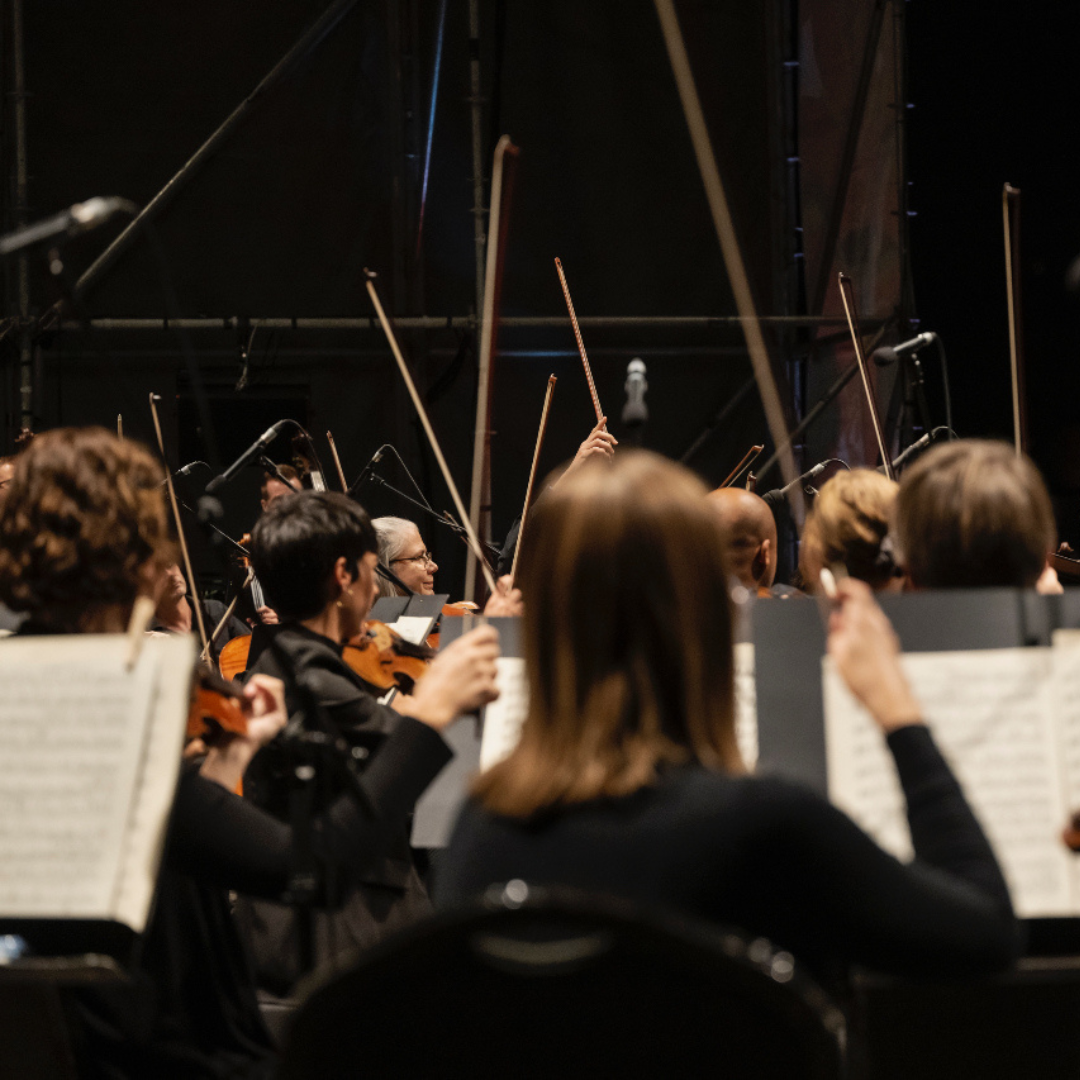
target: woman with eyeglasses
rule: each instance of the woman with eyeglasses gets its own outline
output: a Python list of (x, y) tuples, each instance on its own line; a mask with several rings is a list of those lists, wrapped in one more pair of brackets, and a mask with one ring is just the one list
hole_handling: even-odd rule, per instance
[[(434, 575), (438, 567), (427, 548), (415, 523), (406, 519), (395, 517), (381, 517), (373, 521), (378, 539), (378, 552), (379, 562), (390, 569), (404, 585), (414, 593), (424, 595), (435, 594)], [(379, 596), (404, 595), (395, 584), (379, 577)]]

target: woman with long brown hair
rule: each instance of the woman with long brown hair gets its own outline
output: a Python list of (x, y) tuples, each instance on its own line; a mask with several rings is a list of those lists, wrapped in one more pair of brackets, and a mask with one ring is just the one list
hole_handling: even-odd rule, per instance
[(813, 963), (856, 962), (894, 971), (977, 971), (1003, 966), (1014, 956), (1017, 935), (1008, 892), (991, 849), (925, 726), (899, 665), (896, 637), (863, 582), (845, 581), (830, 621), (829, 651), (843, 677), (885, 734), (907, 796), (916, 861), (902, 866), (815, 792), (778, 778), (747, 776), (734, 734), (732, 623), (722, 534), (704, 488), (690, 473), (652, 454), (621, 454), (609, 468), (583, 468), (550, 493), (530, 524), (530, 544), (521, 571), (529, 708), (519, 744), (511, 755), (478, 777), (449, 847), (438, 895), (446, 903), (510, 879), (571, 886), (668, 906), (767, 936)]

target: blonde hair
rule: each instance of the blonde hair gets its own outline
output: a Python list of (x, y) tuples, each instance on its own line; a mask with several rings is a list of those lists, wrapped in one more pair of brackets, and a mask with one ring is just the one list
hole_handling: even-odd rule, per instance
[(884, 588), (896, 575), (896, 565), (885, 542), (889, 532), (893, 509), (899, 489), (898, 483), (871, 469), (856, 469), (838, 473), (823, 485), (816, 498), (814, 508), (805, 525), (800, 550), (800, 566), (807, 586), (816, 588), (821, 567), (838, 563), (843, 564), (850, 575), (866, 582), (876, 589)]
[(515, 752), (475, 780), (473, 792), (491, 812), (518, 817), (601, 797), (621, 797), (655, 781), (660, 765), (694, 760), (717, 770), (740, 772), (744, 768), (735, 742), (731, 613), (722, 532), (702, 484), (688, 471), (652, 453), (627, 451), (602, 466), (590, 463), (566, 476), (534, 509), (518, 579), (526, 600), (524, 632), (530, 708)]

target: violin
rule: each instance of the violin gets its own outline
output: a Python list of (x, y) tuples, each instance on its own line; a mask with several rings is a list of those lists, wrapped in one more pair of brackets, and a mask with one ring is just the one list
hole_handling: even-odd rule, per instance
[(195, 693), (188, 716), (186, 734), (187, 739), (201, 739), (208, 744), (227, 735), (245, 735), (247, 731), (247, 721), (239, 702), (243, 691), (240, 685), (219, 676), (208, 669), (200, 669), (195, 687)]
[(394, 689), (410, 695), (417, 681), (425, 674), (435, 651), (431, 646), (411, 644), (386, 624), (377, 620), (368, 620), (363, 632), (344, 646), (343, 658), (353, 672), (370, 685), (383, 691)]

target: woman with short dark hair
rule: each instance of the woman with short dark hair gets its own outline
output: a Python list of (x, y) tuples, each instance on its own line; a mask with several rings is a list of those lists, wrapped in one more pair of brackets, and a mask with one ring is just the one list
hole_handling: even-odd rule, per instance
[(537, 506), (519, 578), (525, 599), (524, 646), (530, 704), (518, 746), (509, 756), (477, 778), (442, 865), (440, 898), (452, 901), (509, 879), (571, 886), (672, 907), (769, 937), (814, 965), (855, 962), (898, 972), (975, 972), (1003, 967), (1013, 958), (1018, 941), (1008, 892), (990, 847), (925, 726), (898, 662), (896, 637), (865, 583), (845, 580), (830, 621), (829, 652), (854, 695), (866, 706), (885, 735), (905, 791), (917, 860), (902, 866), (816, 793), (778, 778), (746, 776), (734, 732), (732, 620), (721, 530), (702, 484), (685, 470), (653, 454), (623, 453), (606, 470), (585, 466)]

